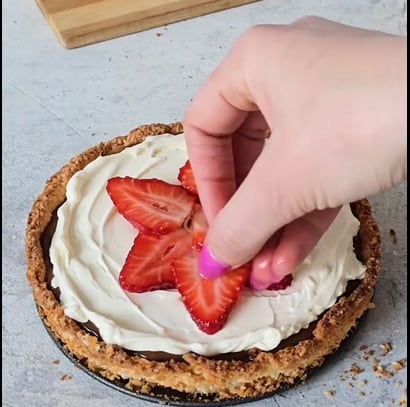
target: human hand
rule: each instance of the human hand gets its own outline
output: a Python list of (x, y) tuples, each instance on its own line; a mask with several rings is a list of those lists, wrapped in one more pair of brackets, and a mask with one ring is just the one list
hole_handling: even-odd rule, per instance
[(310, 16), (287, 26), (257, 26), (246, 32), (236, 43), (229, 54), (201, 88), (186, 112), (184, 126), (188, 151), (203, 207), (210, 226), (200, 260), (201, 274), (208, 279), (225, 273), (231, 266), (243, 264), (253, 259), (251, 285), (256, 289), (264, 289), (292, 271), (314, 247), (335, 217), (340, 206), (390, 188), (406, 177), (407, 86), (406, 39), (373, 31), (355, 28)]

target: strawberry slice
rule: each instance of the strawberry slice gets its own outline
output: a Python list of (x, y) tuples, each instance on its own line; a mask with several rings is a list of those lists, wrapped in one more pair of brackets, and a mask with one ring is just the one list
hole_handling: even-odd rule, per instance
[(119, 277), (120, 286), (127, 291), (139, 293), (159, 289), (167, 289), (176, 287), (176, 282), (171, 267), (171, 261), (191, 249), (191, 236), (185, 229), (180, 228), (165, 235), (145, 234), (139, 234), (135, 239), (132, 247), (127, 256)]
[(158, 234), (164, 234), (175, 230), (181, 226), (187, 217), (191, 214), (196, 198), (179, 185), (173, 185), (158, 179), (137, 179), (129, 177), (116, 177), (108, 180), (107, 187), (107, 191), (111, 198), (119, 213), (123, 216), (134, 226), (143, 231), (147, 231)]
[(229, 272), (223, 276), (213, 280), (208, 280), (204, 279), (199, 275), (198, 266), (198, 251), (192, 250), (179, 257), (175, 258), (172, 263), (172, 269), (174, 273), (178, 290), (186, 307), (192, 318), (200, 330), (208, 334), (213, 334), (221, 329), (227, 319), (232, 307), (239, 297), (240, 292), (249, 276), (250, 267), (244, 266)]
[(193, 194), (198, 195), (197, 187), (195, 181), (193, 173), (190, 162), (188, 159), (182, 168), (179, 169), (178, 178), (184, 188), (188, 191)]
[(292, 274), (287, 274), (283, 279), (278, 282), (272, 284), (266, 289), (271, 290), (283, 290), (290, 286), (293, 280), (293, 278)]
[(194, 208), (194, 214), (191, 221), (191, 225), (193, 241), (192, 247), (199, 250), (203, 247), (203, 243), (208, 229), (208, 224), (203, 210), (200, 204), (196, 204)]

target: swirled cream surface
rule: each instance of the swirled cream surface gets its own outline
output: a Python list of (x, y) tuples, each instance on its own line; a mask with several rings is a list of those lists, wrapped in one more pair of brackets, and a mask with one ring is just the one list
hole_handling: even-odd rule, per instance
[(364, 277), (365, 268), (354, 256), (352, 240), (360, 224), (352, 214), (349, 206), (344, 207), (311, 254), (295, 272), (293, 284), (285, 290), (273, 292), (244, 289), (222, 330), (213, 335), (208, 335), (200, 331), (192, 320), (176, 290), (160, 290), (139, 294), (133, 294), (123, 291), (118, 283), (118, 277), (123, 263), (138, 232), (116, 210), (106, 191), (107, 179), (116, 176), (128, 176), (142, 178), (157, 178), (173, 183), (178, 183), (176, 174), (187, 158), (184, 136), (162, 135), (148, 138), (141, 144), (127, 148), (119, 154), (99, 157), (73, 176), (67, 187), (67, 199), (58, 211), (58, 220), (50, 251), (54, 274), (52, 285), (59, 288), (61, 292), (60, 300), (67, 316), (79, 322), (91, 321), (97, 326), (103, 341), (136, 351), (162, 351), (175, 354), (181, 354), (191, 351), (207, 356), (224, 353), (241, 351), (255, 347), (264, 350), (274, 349), (282, 340), (306, 327), (320, 314), (334, 304), (338, 296), (343, 293), (349, 280)]

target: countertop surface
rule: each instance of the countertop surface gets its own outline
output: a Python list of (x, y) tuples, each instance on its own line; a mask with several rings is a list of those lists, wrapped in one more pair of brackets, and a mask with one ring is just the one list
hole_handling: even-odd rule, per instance
[[(137, 125), (155, 122), (169, 123), (181, 119), (188, 102), (202, 82), (227, 52), (236, 38), (251, 25), (262, 23), (287, 23), (305, 15), (312, 14), (359, 26), (407, 35), (407, 1), (356, 0), (334, 1), (311, 0), (287, 1), (267, 0), (70, 51), (60, 45), (33, 0), (4, 0), (3, 5), (3, 134), (2, 143), (3, 151), (2, 284), (3, 306), (2, 310), (3, 406), (8, 407), (120, 407), (149, 405), (149, 403), (122, 393), (97, 381), (73, 365), (57, 348), (46, 332), (36, 312), (31, 290), (26, 281), (26, 264), (24, 244), (27, 215), (35, 198), (42, 190), (47, 179), (76, 154), (98, 143), (126, 133)], [(387, 193), (371, 199), (381, 232), (383, 245), (383, 271), (374, 300), (376, 308), (371, 311), (349, 343), (304, 384), (270, 398), (250, 403), (255, 407), (270, 406), (387, 406), (398, 405), (404, 396), (407, 378), (407, 367), (395, 372), (392, 366), (395, 361), (407, 358), (407, 275), (407, 186), (403, 183)], [(371, 367), (372, 358), (364, 360), (364, 346), (373, 351), (385, 370), (394, 372), (392, 378), (376, 376)], [(355, 363), (364, 371), (353, 378), (345, 373)], [(384, 356), (381, 344), (389, 343), (392, 349)]]

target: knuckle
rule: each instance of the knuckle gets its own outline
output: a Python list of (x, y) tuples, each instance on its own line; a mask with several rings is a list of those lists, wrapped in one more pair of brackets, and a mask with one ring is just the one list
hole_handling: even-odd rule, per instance
[(246, 49), (250, 48), (254, 48), (257, 44), (266, 42), (266, 36), (267, 32), (272, 33), (278, 31), (279, 26), (258, 24), (260, 25), (255, 25), (246, 30), (239, 38), (236, 44), (237, 47)]
[(291, 25), (294, 26), (300, 26), (300, 27), (317, 25), (321, 20), (322, 22), (322, 18), (318, 17), (314, 15), (306, 15), (294, 21)]

